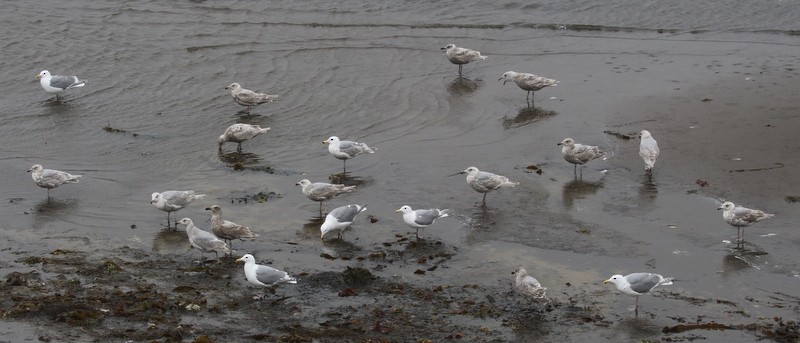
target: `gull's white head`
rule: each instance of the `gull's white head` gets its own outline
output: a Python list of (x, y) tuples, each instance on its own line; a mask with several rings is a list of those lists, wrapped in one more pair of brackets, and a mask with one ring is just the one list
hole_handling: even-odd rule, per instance
[(307, 179), (303, 179), (298, 182), (295, 184), (304, 187), (308, 185), (311, 185), (311, 181)]
[(212, 211), (212, 213), (221, 213), (221, 207), (218, 205), (213, 205), (210, 207), (204, 209), (207, 210)]
[(644, 139), (653, 137), (652, 136), (651, 133), (647, 130), (642, 130), (640, 133), (640, 138)]
[(719, 210), (724, 210), (725, 212), (732, 211), (735, 209), (735, 204), (731, 202), (727, 201), (728, 202), (724, 202), (718, 209)]
[(457, 47), (455, 45), (451, 43), (451, 44), (446, 45), (443, 49), (442, 47), (441, 50), (446, 50), (448, 51)]
[(188, 227), (188, 226), (193, 225), (193, 223), (191, 219), (187, 217), (186, 217), (177, 222), (177, 223), (185, 225)]
[(511, 81), (513, 78), (517, 73), (513, 71), (508, 71), (504, 73), (498, 81), (503, 80), (504, 80), (503, 84), (504, 84), (508, 81)]
[(332, 144), (336, 143), (340, 141), (338, 137), (336, 136), (331, 136), (331, 137), (324, 141), (323, 140), (323, 144)]
[(47, 70), (42, 70), (36, 77), (37, 79), (48, 78), (51, 76), (50, 72)]
[(255, 263), (255, 261), (254, 257), (250, 254), (245, 254), (245, 255), (235, 261), (236, 262), (243, 262), (247, 264), (248, 263)]
[(34, 164), (28, 171), (29, 172), (38, 173), (36, 172), (41, 172), (43, 169), (42, 165), (38, 164)]
[(413, 211), (411, 207), (407, 205), (405, 205), (395, 211), (397, 213), (402, 213), (404, 214), (409, 213)]
[(157, 192), (155, 192), (151, 194), (151, 204), (155, 203), (160, 200), (161, 196), (161, 193)]
[(226, 89), (230, 89), (235, 91), (236, 90), (241, 89), (241, 86), (237, 83), (233, 83), (228, 86), (224, 88)]
[(619, 288), (623, 287), (625, 283), (625, 278), (621, 275), (617, 274), (612, 276), (608, 279), (603, 281), (603, 284), (612, 283), (616, 285), (618, 289)]
[(470, 175), (474, 175), (478, 173), (479, 172), (478, 168), (471, 166), (461, 172), (462, 174), (465, 173), (469, 176)]
[(573, 139), (571, 138), (566, 138), (556, 145), (558, 145), (570, 147), (574, 145), (575, 143)]

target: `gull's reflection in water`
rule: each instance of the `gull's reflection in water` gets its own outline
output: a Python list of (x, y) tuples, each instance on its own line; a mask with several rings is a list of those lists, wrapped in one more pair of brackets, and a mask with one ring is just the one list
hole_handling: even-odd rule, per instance
[(447, 84), (447, 90), (450, 95), (454, 97), (469, 95), (475, 92), (479, 87), (479, 83), (475, 81), (463, 77), (459, 77)]
[(539, 107), (524, 107), (519, 110), (517, 115), (513, 118), (503, 117), (502, 127), (506, 129), (519, 127), (541, 120), (541, 119), (557, 115), (557, 112), (550, 110), (546, 110)]
[(235, 170), (245, 169), (252, 166), (257, 165), (261, 162), (262, 158), (257, 154), (249, 152), (240, 151), (236, 150), (227, 152), (223, 149), (219, 149), (218, 154), (219, 160)]
[(576, 178), (571, 181), (566, 183), (563, 187), (562, 198), (564, 206), (567, 208), (573, 207), (576, 199), (582, 199), (587, 196), (595, 193), (604, 186), (602, 179), (591, 181), (586, 181)]
[(343, 184), (346, 186), (355, 186), (360, 187), (372, 181), (371, 179), (366, 178), (352, 175), (349, 173), (344, 172), (344, 173), (331, 174), (328, 178), (331, 183), (336, 184)]
[(184, 230), (163, 229), (157, 232), (153, 240), (153, 250), (158, 253), (165, 254), (163, 253), (172, 254), (182, 254), (188, 252), (191, 245), (190, 245), (187, 234)]

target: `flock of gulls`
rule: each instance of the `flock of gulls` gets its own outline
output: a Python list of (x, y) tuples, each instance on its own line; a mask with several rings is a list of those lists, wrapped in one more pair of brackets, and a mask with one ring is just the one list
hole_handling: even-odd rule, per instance
[[(224, 219), (220, 205), (213, 205), (205, 209), (211, 211), (211, 233), (196, 227), (190, 217), (174, 222), (184, 226), (191, 246), (203, 252), (212, 252), (219, 258), (218, 254), (229, 255), (233, 254), (232, 241), (238, 239), (253, 239), (259, 236), (249, 228)], [(602, 283), (613, 283), (621, 293), (637, 297), (633, 309), (638, 314), (638, 296), (649, 293), (659, 286), (672, 284), (672, 279), (653, 273), (639, 272), (626, 275), (613, 275)], [(271, 286), (281, 283), (294, 283), (298, 281), (283, 271), (257, 263), (252, 255), (246, 253), (236, 262), (244, 262), (245, 277), (250, 283), (260, 286)], [(506, 187), (514, 187), (520, 184), (507, 177), (471, 167), (452, 175), (466, 174), (466, 183), (475, 191), (483, 194), (481, 206), (486, 206), (486, 197), (489, 192)], [(334, 233), (341, 239), (343, 232), (349, 228), (357, 215), (367, 209), (366, 205), (350, 204), (330, 210), (320, 228), (320, 237), (323, 241), (327, 235)], [(190, 190), (182, 191), (171, 190), (151, 194), (151, 205), (167, 213), (167, 226), (170, 227), (170, 215), (206, 196)], [(731, 202), (725, 202), (717, 209), (722, 210), (725, 222), (736, 228), (738, 241), (742, 242), (741, 229), (775, 215), (758, 210), (737, 206)], [(579, 177), (578, 165), (582, 168), (593, 159), (606, 158), (606, 153), (596, 146), (577, 143), (571, 138), (566, 138), (557, 144), (562, 147), (563, 158), (574, 166), (574, 175)], [(324, 202), (340, 194), (355, 191), (355, 186), (317, 182), (304, 179), (296, 183), (307, 198), (320, 203), (319, 211), (320, 217), (324, 214)], [(363, 154), (373, 154), (377, 150), (364, 143), (344, 140), (332, 136), (323, 142), (332, 156), (343, 161), (343, 173), (346, 173), (346, 161)], [(78, 183), (81, 176), (58, 170), (44, 169), (42, 165), (36, 163), (28, 171), (37, 185), (47, 190), (48, 198), (52, 189), (68, 183)], [(419, 238), (419, 229), (432, 225), (437, 219), (449, 216), (449, 210), (435, 208), (414, 210), (407, 204), (394, 211), (402, 214), (403, 221), (416, 231), (415, 236)], [(512, 81), (527, 93), (526, 100), (533, 103), (533, 93), (549, 86), (557, 86), (559, 81), (532, 74), (507, 71), (497, 80)], [(45, 92), (56, 94), (56, 100), (61, 100), (60, 94), (68, 90), (84, 86), (86, 81), (74, 76), (51, 75), (49, 71), (43, 70), (36, 76)], [(521, 266), (515, 270), (515, 289), (524, 297), (537, 302), (549, 302), (545, 288)], [(241, 144), (271, 129), (257, 125), (233, 124), (218, 139), (219, 149), (227, 142), (238, 143), (237, 150), (241, 151)], [(278, 96), (255, 92), (244, 88), (236, 82), (227, 86), (234, 101), (249, 110), (254, 106), (277, 100)], [(449, 44), (442, 49), (450, 62), (457, 65), (460, 79), (464, 64), (488, 59), (478, 51)], [(658, 144), (649, 131), (640, 131), (640, 155), (645, 165), (645, 172), (651, 176), (659, 153)]]

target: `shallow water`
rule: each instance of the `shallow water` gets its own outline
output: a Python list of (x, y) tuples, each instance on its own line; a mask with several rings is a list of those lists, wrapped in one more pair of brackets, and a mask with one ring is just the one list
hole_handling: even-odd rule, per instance
[[(430, 276), (414, 275), (414, 265), (394, 265), (379, 273), (421, 283), (441, 281), (487, 285), (510, 284), (514, 266), (522, 264), (556, 295), (564, 282), (597, 294), (609, 311), (625, 319), (631, 299), (600, 283), (616, 272), (654, 271), (679, 280), (669, 290), (688, 296), (713, 297), (748, 304), (747, 298), (767, 298), (777, 292), (799, 297), (800, 265), (796, 259), (798, 206), (783, 199), (798, 194), (797, 155), (800, 103), (798, 9), (786, 3), (727, 2), (708, 9), (650, 3), (653, 13), (615, 2), (493, 3), (490, 9), (483, 3), (321, 4), (127, 2), (122, 4), (75, 2), (6, 2), (0, 18), (5, 34), (1, 51), (6, 82), (0, 85), (0, 170), (5, 201), (0, 204), (0, 227), (7, 240), (0, 248), (5, 261), (19, 254), (44, 253), (58, 248), (78, 250), (127, 246), (190, 259), (184, 235), (165, 231), (166, 215), (148, 204), (151, 192), (190, 188), (209, 196), (177, 213), (179, 218), (189, 216), (202, 228), (209, 228), (207, 205), (221, 204), (226, 218), (253, 227), (262, 239), (235, 243), (238, 253), (251, 252), (293, 272), (337, 270), (357, 262), (321, 259), (320, 254), (351, 254), (413, 232), (394, 211), (401, 206), (450, 208), (454, 215), (421, 232), (458, 249), (459, 254)], [(378, 152), (348, 161), (349, 178), (359, 189), (328, 202), (328, 209), (354, 202), (369, 205), (342, 242), (319, 242), (317, 203), (307, 200), (294, 183), (304, 178), (320, 182), (341, 171), (342, 163), (329, 155), (322, 141), (332, 135), (371, 144)], [(722, 241), (735, 239), (735, 231), (721, 220), (718, 198), (776, 213), (776, 217), (745, 230), (746, 252), (737, 251)], [(654, 328), (674, 324), (667, 314), (689, 317), (700, 314), (717, 321), (742, 321), (709, 305), (687, 308), (684, 303), (647, 297), (640, 300), (655, 315)], [(567, 137), (607, 149), (611, 158), (591, 162), (577, 181), (555, 144)], [(467, 187), (462, 176), (447, 177), (470, 166), (498, 173), (522, 184), (488, 194), (486, 208), (478, 206), (481, 196)], [(507, 70), (531, 72), (560, 80), (560, 85), (535, 93), (535, 107), (529, 109), (520, 88), (496, 81)], [(52, 190), (50, 200), (25, 172), (33, 163), (84, 175), (80, 183)], [(69, 91), (62, 102), (52, 101), (33, 78), (41, 69), (88, 79), (86, 87)], [(622, 140), (603, 131), (630, 133), (648, 129), (658, 141), (662, 151), (652, 178), (645, 176), (636, 140)], [(240, 155), (231, 143), (218, 152), (215, 139), (230, 125), (241, 121), (273, 129), (245, 144)], [(281, 96), (277, 102), (261, 105), (243, 115), (224, 87), (233, 82)], [(489, 59), (464, 66), (464, 80), (438, 49), (451, 43), (481, 50)], [(652, 337), (646, 326), (621, 321), (607, 331), (609, 339)], [(785, 308), (755, 304), (745, 309), (754, 317), (793, 316), (790, 300)], [(752, 340), (738, 332), (715, 334), (730, 340)], [(542, 175), (525, 171), (530, 164), (542, 168)], [(11, 261), (3, 270), (26, 269)], [(251, 196), (273, 194), (261, 203)]]

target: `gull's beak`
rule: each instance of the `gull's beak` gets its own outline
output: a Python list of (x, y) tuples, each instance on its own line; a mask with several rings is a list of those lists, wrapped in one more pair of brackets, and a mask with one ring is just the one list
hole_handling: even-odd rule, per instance
[(154, 204), (155, 200), (151, 200), (151, 202), (149, 203)]
[(39, 75), (36, 75), (36, 79), (41, 79), (41, 74), (37, 74)]
[(210, 209), (212, 208), (209, 207), (205, 208), (205, 210), (212, 210)]
[(610, 283), (611, 282), (610, 279), (606, 279), (608, 280), (604, 280), (603, 283), (604, 284)]
[(321, 240), (324, 240), (324, 237), (325, 233), (321, 233), (321, 237), (320, 235)]
[[(29, 169), (28, 171), (27, 169), (27, 172), (31, 172), (32, 170), (33, 169)], [(152, 202), (151, 201), (151, 203), (152, 203)]]
[(717, 208), (717, 210), (722, 210), (723, 208), (724, 207), (721, 207)]
[(394, 212), (397, 213), (402, 212), (400, 211), (402, 210), (398, 209)]
[(445, 49), (447, 48), (444, 47), (440, 48), (440, 50), (447, 50)]
[(323, 144), (327, 144), (328, 143), (326, 139), (325, 141), (322, 141)]
[(453, 173), (455, 174), (448, 175), (446, 176), (450, 177), (462, 174), (465, 174), (465, 171), (460, 171), (462, 172)]
[(560, 146), (564, 144), (560, 142), (556, 144), (558, 145), (556, 146)]
[(300, 184), (299, 182), (294, 185), (298, 186), (300, 185)]
[(240, 259), (235, 260), (235, 262), (243, 262), (242, 258), (238, 258)]

